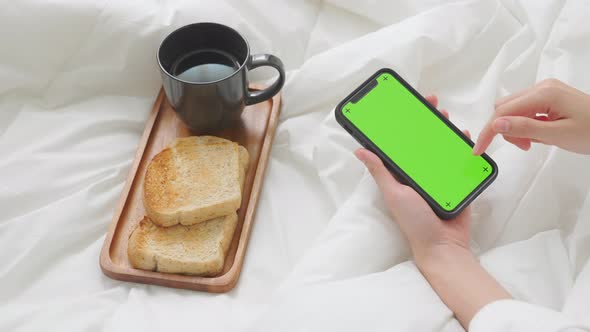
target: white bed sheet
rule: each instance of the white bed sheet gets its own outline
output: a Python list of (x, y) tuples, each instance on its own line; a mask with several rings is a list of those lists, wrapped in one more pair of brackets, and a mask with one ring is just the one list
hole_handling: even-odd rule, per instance
[[(590, 26), (587, 20), (590, 3), (582, 0), (502, 1), (363, 1), (353, 0), (301, 1), (209, 0), (195, 1), (21, 0), (0, 3), (0, 308), (0, 331), (151, 331), (190, 329), (214, 331), (318, 331), (335, 330), (458, 331), (462, 329), (409, 260), (407, 244), (386, 212), (373, 180), (351, 153), (358, 146), (335, 122), (332, 111), (338, 101), (379, 67), (392, 67), (423, 93), (438, 93), (441, 107), (449, 109), (453, 122), (477, 134), (492, 110), (495, 98), (525, 88), (544, 78), (555, 77), (590, 92)], [(289, 75), (283, 91), (283, 110), (241, 279), (233, 292), (217, 295), (113, 281), (102, 274), (98, 264), (99, 252), (146, 119), (160, 84), (154, 53), (162, 38), (176, 27), (196, 21), (217, 21), (236, 27), (249, 38), (253, 51), (274, 53), (284, 59)], [(488, 150), (499, 165), (499, 179), (474, 203), (473, 248), (482, 257), (482, 263), (516, 298), (560, 310), (588, 322), (590, 290), (590, 200), (590, 158), (536, 145), (527, 154), (499, 139)], [(260, 79), (268, 78), (270, 70), (253, 74)]]

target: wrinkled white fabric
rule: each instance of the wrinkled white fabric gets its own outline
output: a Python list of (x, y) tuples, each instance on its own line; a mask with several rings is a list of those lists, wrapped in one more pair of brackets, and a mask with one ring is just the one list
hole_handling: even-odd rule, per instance
[[(20, 0), (0, 3), (0, 316), (0, 331), (151, 331), (193, 329), (212, 331), (459, 331), (463, 330), (409, 259), (407, 244), (386, 212), (374, 182), (351, 152), (359, 145), (334, 122), (333, 107), (370, 74), (383, 66), (395, 69), (422, 93), (436, 93), (456, 124), (477, 135), (492, 110), (495, 98), (523, 89), (544, 78), (555, 77), (589, 93), (590, 26), (587, 19), (590, 3), (583, 0), (472, 0), (450, 1), (435, 0), (357, 1), (200, 0), (196, 1)], [(177, 27), (196, 21), (217, 21), (236, 27), (249, 39), (253, 52), (271, 52), (284, 60), (288, 76), (283, 92), (283, 109), (242, 274), (236, 289), (226, 294), (210, 294), (114, 281), (103, 275), (98, 264), (99, 253), (147, 116), (161, 83), (154, 55), (162, 37)], [(473, 248), (481, 257), (482, 263), (518, 300), (563, 313), (575, 322), (589, 323), (590, 274), (582, 272), (590, 254), (590, 158), (537, 144), (526, 154), (498, 138), (488, 151), (499, 165), (499, 178), (473, 205)], [(264, 81), (274, 74), (270, 69), (253, 70), (252, 77)], [(514, 315), (525, 317), (530, 310), (514, 305)]]

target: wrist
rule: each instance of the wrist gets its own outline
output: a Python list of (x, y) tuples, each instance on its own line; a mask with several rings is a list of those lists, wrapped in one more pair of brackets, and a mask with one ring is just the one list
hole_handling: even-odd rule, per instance
[(425, 274), (436, 273), (440, 270), (444, 271), (449, 270), (449, 266), (453, 266), (459, 264), (479, 264), (477, 259), (473, 255), (468, 247), (453, 243), (446, 243), (433, 246), (425, 250), (416, 250), (414, 256), (415, 262), (418, 268)]
[(510, 294), (481, 266), (477, 258), (467, 248), (457, 244), (445, 244), (433, 248), (425, 255), (416, 255), (416, 265), (441, 299), (454, 313), (465, 329), (467, 329), (470, 321), (478, 311), (486, 305), (496, 300), (510, 298)]

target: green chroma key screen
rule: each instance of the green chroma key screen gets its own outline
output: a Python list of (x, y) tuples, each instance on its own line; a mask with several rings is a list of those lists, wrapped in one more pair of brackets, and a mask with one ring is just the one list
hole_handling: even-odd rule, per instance
[(356, 103), (348, 102), (342, 107), (342, 114), (370, 140), (433, 199), (441, 207), (447, 211), (452, 211), (482, 183), (493, 173), (492, 165), (482, 157), (472, 155), (472, 148), (392, 75), (387, 72), (377, 77), (377, 85)]

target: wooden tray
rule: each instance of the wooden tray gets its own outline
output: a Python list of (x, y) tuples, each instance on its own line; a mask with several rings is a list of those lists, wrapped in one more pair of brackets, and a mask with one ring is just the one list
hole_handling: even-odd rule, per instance
[[(238, 212), (238, 223), (221, 274), (215, 277), (200, 277), (139, 270), (131, 267), (127, 255), (128, 238), (145, 213), (142, 200), (142, 190), (145, 171), (150, 159), (178, 137), (184, 137), (192, 134), (176, 116), (172, 108), (167, 101), (163, 90), (161, 90), (150, 114), (124, 188), (117, 206), (100, 255), (100, 265), (103, 273), (114, 279), (169, 287), (211, 292), (227, 292), (235, 286), (240, 274), (249, 238), (253, 225), (255, 212), (280, 112), (280, 95), (276, 96), (270, 100), (254, 105), (246, 107), (242, 115), (242, 123), (237, 127), (214, 134), (237, 142), (247, 148), (251, 158), (245, 181), (241, 206)], [(260, 89), (259, 85), (250, 88)]]

